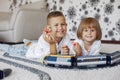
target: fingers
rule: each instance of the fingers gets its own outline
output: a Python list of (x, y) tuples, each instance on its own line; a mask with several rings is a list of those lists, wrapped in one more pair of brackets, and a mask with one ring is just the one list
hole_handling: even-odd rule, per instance
[(73, 46), (77, 46), (77, 42), (73, 42), (72, 44)]
[(51, 34), (43, 33), (43, 36), (44, 40), (51, 44), (56, 43), (56, 41), (52, 35)]
[(43, 36), (49, 39), (53, 39), (53, 37), (51, 37), (51, 33), (49, 29), (47, 28), (50, 26), (46, 26), (43, 31)]
[(65, 54), (69, 54), (69, 49), (67, 45), (63, 45), (65, 46), (62, 46), (62, 53)]
[(52, 35), (43, 34), (45, 35), (43, 35), (44, 39), (45, 39), (49, 42), (54, 41), (55, 43), (55, 40)]
[(46, 26), (43, 31), (44, 34), (50, 35), (50, 31), (49, 28), (48, 30)]

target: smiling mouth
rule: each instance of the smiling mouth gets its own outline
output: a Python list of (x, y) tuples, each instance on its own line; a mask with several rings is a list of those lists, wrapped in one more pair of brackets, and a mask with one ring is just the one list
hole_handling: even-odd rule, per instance
[(57, 33), (64, 33), (63, 29), (62, 31), (57, 31)]
[(92, 38), (92, 36), (86, 36), (86, 38)]

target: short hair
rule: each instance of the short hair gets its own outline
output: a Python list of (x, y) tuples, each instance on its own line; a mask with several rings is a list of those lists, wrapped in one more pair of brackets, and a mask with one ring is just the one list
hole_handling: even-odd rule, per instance
[(77, 37), (81, 39), (82, 39), (82, 35), (83, 29), (90, 28), (95, 28), (97, 31), (97, 35), (96, 39), (99, 40), (101, 39), (102, 35), (102, 33), (99, 22), (94, 18), (90, 17), (86, 18), (82, 19), (82, 20), (78, 28), (77, 33)]
[(49, 13), (47, 17), (47, 25), (48, 23), (50, 18), (62, 16), (64, 17), (63, 13), (59, 11), (53, 11)]

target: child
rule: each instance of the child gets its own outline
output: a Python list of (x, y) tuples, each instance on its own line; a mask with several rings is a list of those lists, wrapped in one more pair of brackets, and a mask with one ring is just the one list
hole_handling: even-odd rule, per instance
[(68, 35), (66, 34), (67, 30), (67, 26), (64, 15), (60, 12), (58, 11), (54, 11), (50, 13), (49, 13), (47, 17), (47, 25), (44, 30), (42, 35), (40, 37), (38, 41), (38, 43), (34, 44), (31, 45), (28, 50), (26, 54), (26, 57), (33, 58), (39, 58), (43, 59), (47, 54), (63, 54), (67, 55), (72, 53), (73, 55), (74, 53), (74, 51), (72, 51), (73, 47), (72, 49), (72, 44), (70, 43), (70, 39)]
[(81, 22), (79, 26), (77, 32), (77, 36), (79, 38), (74, 41), (74, 47), (73, 48), (76, 53), (77, 57), (78, 56), (84, 55), (82, 56), (89, 55), (98, 55), (101, 48), (101, 41), (100, 41), (102, 33), (101, 30), (100, 26), (98, 21), (94, 18), (88, 17), (90, 18), (84, 18)]

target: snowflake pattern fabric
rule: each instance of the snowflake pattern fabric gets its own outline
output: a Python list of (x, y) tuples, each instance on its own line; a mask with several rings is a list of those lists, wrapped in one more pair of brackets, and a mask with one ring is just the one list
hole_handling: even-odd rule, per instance
[(99, 22), (102, 30), (103, 35), (102, 36), (102, 40), (114, 40), (119, 41), (120, 39), (120, 14), (119, 16), (120, 12), (120, 1), (118, 0), (46, 0), (48, 5), (49, 5), (48, 7), (50, 11), (58, 10), (63, 12), (64, 16), (65, 15), (68, 26), (68, 32), (71, 36), (71, 38), (76, 38), (76, 32), (79, 24), (82, 18), (83, 19), (85, 17), (92, 17), (96, 18)]

